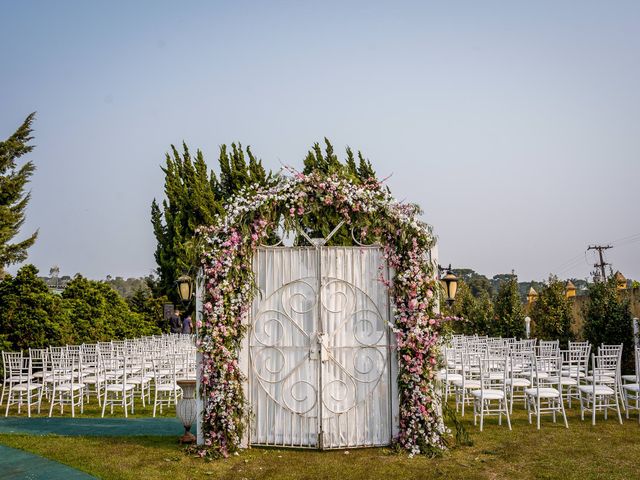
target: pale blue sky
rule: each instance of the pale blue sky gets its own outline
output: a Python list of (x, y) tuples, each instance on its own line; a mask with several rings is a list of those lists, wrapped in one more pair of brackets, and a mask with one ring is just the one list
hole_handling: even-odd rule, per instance
[(170, 144), (185, 140), (193, 149), (200, 147), (213, 166), (219, 145), (237, 140), (251, 145), (267, 166), (276, 169), (283, 163), (299, 166), (308, 146), (327, 135), (340, 151), (347, 145), (361, 149), (391, 186), (397, 197), (421, 204), (439, 236), (441, 261), (490, 275), (515, 269), (522, 280), (545, 278), (551, 272), (584, 278), (591, 269), (592, 255), (583, 255), (587, 245), (637, 235), (619, 243), (606, 258), (629, 277), (640, 278), (640, 222), (638, 216), (640, 167), (640, 1), (607, 1), (293, 2), (160, 2), (1, 1), (0, 58), (0, 137), (7, 137), (30, 111), (37, 110), (35, 151), (31, 156), (37, 166), (24, 234), (40, 227), (40, 237), (28, 258), (44, 272), (57, 263), (63, 275), (79, 272), (91, 277), (145, 275), (154, 269), (154, 241), (149, 220), (150, 202), (162, 195), (163, 177), (159, 167)]

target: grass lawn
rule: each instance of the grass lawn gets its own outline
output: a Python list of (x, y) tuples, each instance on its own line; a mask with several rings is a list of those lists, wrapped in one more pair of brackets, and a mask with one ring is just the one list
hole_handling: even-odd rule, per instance
[(474, 446), (455, 448), (439, 459), (411, 458), (382, 448), (324, 452), (300, 450), (253, 448), (226, 460), (207, 461), (187, 456), (173, 437), (77, 437), (10, 435), (0, 435), (0, 443), (45, 456), (106, 479), (133, 479), (138, 480), (162, 478), (183, 479), (198, 478), (249, 479), (417, 479), (440, 478), (489, 479), (498, 478), (539, 479), (625, 479), (640, 478), (640, 426), (635, 415), (621, 426), (611, 417), (606, 421), (599, 416), (597, 426), (592, 427), (589, 421), (581, 422), (578, 410), (569, 411), (569, 430), (544, 418), (541, 431), (529, 425), (523, 411), (514, 412), (513, 431), (509, 431), (505, 424), (498, 426), (494, 417), (488, 420), (482, 433), (472, 425), (472, 417), (468, 414), (464, 421), (474, 441)]

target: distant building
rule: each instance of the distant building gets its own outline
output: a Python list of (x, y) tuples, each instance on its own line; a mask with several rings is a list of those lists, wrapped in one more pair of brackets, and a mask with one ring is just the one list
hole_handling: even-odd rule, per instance
[(576, 297), (577, 288), (576, 287), (570, 280), (566, 282), (565, 291), (566, 298), (571, 298)]
[(39, 277), (39, 279), (45, 282), (45, 283), (52, 293), (62, 294), (67, 285), (71, 280), (71, 276), (64, 276), (60, 277), (56, 276), (52, 276), (50, 277)]
[(620, 271), (616, 271), (614, 275), (615, 280), (617, 285), (617, 289), (620, 290), (625, 290), (627, 287), (627, 280), (624, 276)]
[(539, 295), (533, 287), (530, 287), (529, 291), (527, 295), (527, 303), (530, 305), (534, 303), (537, 299)]

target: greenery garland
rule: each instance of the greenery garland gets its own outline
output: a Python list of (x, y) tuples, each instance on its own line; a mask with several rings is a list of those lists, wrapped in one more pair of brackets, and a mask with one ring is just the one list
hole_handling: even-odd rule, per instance
[(314, 172), (308, 175), (293, 172), (289, 175), (279, 175), (266, 187), (248, 186), (229, 202), (224, 217), (218, 217), (216, 225), (199, 229), (204, 244), (202, 260), (205, 281), (204, 316), (198, 327), (197, 345), (203, 357), (201, 395), (204, 400), (203, 423), (204, 448), (199, 450), (200, 455), (226, 456), (238, 450), (243, 436), (247, 414), (243, 389), (244, 376), (238, 365), (238, 358), (255, 292), (254, 277), (251, 267), (253, 254), (260, 244), (275, 236), (275, 227), (284, 219), (286, 229), (293, 231), (296, 223), (310, 213), (315, 219), (324, 214), (335, 215), (360, 233), (361, 240), (382, 245), (386, 262), (395, 274), (391, 281), (380, 278), (391, 290), (394, 301), (394, 332), (397, 344), (400, 430), (396, 443), (412, 455), (444, 450), (446, 430), (443, 419), (436, 379), (440, 317), (432, 315), (438, 286), (429, 253), (435, 242), (430, 226), (417, 219), (420, 211), (417, 205), (398, 203), (380, 182), (373, 179), (357, 185), (344, 176)]

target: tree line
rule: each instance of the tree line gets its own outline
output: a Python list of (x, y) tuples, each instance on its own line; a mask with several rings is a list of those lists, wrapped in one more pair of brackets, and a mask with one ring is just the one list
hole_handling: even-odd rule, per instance
[[(150, 277), (141, 282), (115, 278), (102, 282), (90, 280), (77, 275), (67, 283), (62, 295), (52, 293), (32, 265), (23, 266), (15, 277), (5, 274), (5, 267), (26, 260), (28, 248), (37, 240), (37, 230), (23, 241), (11, 242), (24, 224), (26, 207), (30, 198), (25, 188), (36, 168), (31, 160), (18, 165), (22, 157), (32, 151), (32, 123), (35, 117), (32, 113), (8, 139), (0, 143), (0, 326), (0, 342), (3, 348), (28, 348), (50, 344), (90, 342), (167, 331), (162, 308), (167, 301), (179, 303), (175, 282), (180, 275), (187, 273), (194, 275), (198, 264), (195, 231), (200, 225), (211, 225), (233, 197), (250, 185), (268, 185), (277, 174), (266, 169), (250, 148), (237, 143), (220, 146), (217, 162), (218, 171), (209, 168), (200, 149), (193, 155), (185, 143), (180, 150), (172, 145), (164, 160), (164, 200), (151, 203), (150, 220), (157, 244), (154, 254), (157, 266), (157, 277)], [(578, 336), (596, 343), (631, 342), (629, 305), (617, 295), (613, 284), (601, 283), (588, 286), (589, 298), (583, 331), (577, 335), (571, 329), (571, 310), (564, 295), (564, 284), (552, 277), (548, 282), (534, 284), (540, 295), (528, 313), (533, 321), (533, 336), (558, 339), (564, 343)], [(519, 337), (524, 337), (524, 310), (522, 299), (531, 284), (518, 283), (516, 275), (502, 274), (489, 279), (467, 268), (454, 271), (461, 279), (456, 302), (448, 312), (463, 319), (455, 325), (460, 332)], [(329, 140), (325, 138), (323, 146), (315, 142), (303, 160), (303, 172), (341, 173), (357, 184), (376, 177), (372, 164), (359, 153), (347, 148), (344, 161), (339, 158)], [(338, 222), (334, 218), (311, 214), (304, 217), (303, 226), (311, 236), (326, 235)], [(352, 244), (352, 236), (346, 230), (338, 232), (332, 241), (345, 245)], [(576, 279), (576, 286), (585, 287)]]
[[(250, 148), (237, 143), (220, 146), (217, 172), (209, 168), (200, 149), (193, 155), (185, 143), (180, 150), (172, 144), (162, 167), (164, 174), (164, 200), (151, 203), (151, 224), (157, 243), (154, 254), (157, 266), (157, 277), (137, 279), (108, 278), (104, 281), (88, 280), (78, 273), (72, 278), (65, 278), (61, 296), (54, 293), (46, 281), (47, 277), (40, 278), (35, 266), (26, 264), (13, 276), (6, 273), (6, 267), (26, 260), (28, 250), (37, 239), (37, 230), (24, 240), (13, 242), (25, 221), (25, 210), (30, 198), (26, 187), (36, 168), (32, 161), (18, 162), (34, 149), (32, 125), (36, 114), (30, 114), (14, 133), (0, 144), (0, 348), (5, 349), (23, 349), (70, 343), (92, 342), (145, 335), (169, 330), (163, 315), (163, 305), (168, 302), (179, 304), (176, 286), (176, 279), (184, 273), (194, 275), (198, 264), (198, 253), (195, 242), (195, 230), (202, 225), (212, 225), (218, 215), (224, 215), (225, 205), (246, 186), (267, 185), (277, 174), (266, 169)], [(346, 160), (340, 160), (330, 142), (325, 138), (324, 149), (316, 142), (303, 159), (303, 173), (319, 170), (327, 174), (339, 173), (351, 178), (353, 182), (363, 182), (376, 176), (371, 163), (359, 153), (346, 148)], [(303, 226), (310, 234), (325, 233), (338, 222), (331, 218), (309, 215)], [(352, 240), (348, 232), (338, 232), (334, 240), (348, 245)]]
[[(158, 280), (154, 287), (154, 294), (165, 296), (175, 303), (179, 302), (175, 281), (183, 274), (195, 275), (199, 260), (195, 236), (196, 227), (213, 225), (217, 215), (224, 215), (225, 205), (236, 195), (248, 186), (266, 186), (277, 174), (264, 168), (261, 160), (254, 155), (250, 147), (244, 147), (239, 143), (232, 143), (229, 147), (223, 144), (219, 149), (218, 162), (218, 173), (208, 168), (203, 153), (199, 150), (193, 155), (185, 143), (180, 150), (172, 145), (162, 168), (165, 176), (164, 187), (165, 198), (159, 203), (155, 198), (151, 205), (151, 222), (157, 245), (155, 252)], [(340, 160), (329, 140), (324, 138), (324, 148), (317, 142), (308, 151), (303, 161), (303, 173), (307, 174), (313, 171), (320, 171), (327, 174), (340, 173), (356, 183), (360, 183), (376, 176), (371, 163), (359, 151), (355, 153), (347, 146), (345, 160)], [(312, 236), (327, 235), (339, 221), (337, 212), (332, 218), (331, 214), (316, 215), (312, 212), (304, 218), (302, 227)], [(333, 241), (345, 245), (350, 245), (352, 241), (351, 234), (344, 229), (334, 236)]]
[(624, 344), (625, 364), (630, 369), (633, 353), (633, 336), (632, 321), (633, 317), (629, 297), (620, 293), (616, 280), (612, 277), (607, 282), (587, 283), (587, 300), (584, 304), (582, 315), (585, 320), (577, 332), (570, 299), (565, 295), (565, 283), (553, 276), (538, 285), (538, 296), (532, 304), (528, 305), (523, 304), (516, 275), (510, 275), (499, 284), (496, 294), (492, 296), (486, 288), (473, 288), (474, 284), (460, 280), (455, 301), (451, 307), (446, 308), (445, 312), (460, 319), (452, 323), (453, 330), (458, 333), (525, 338), (525, 316), (531, 317), (531, 337), (546, 340), (559, 340), (565, 347), (569, 341), (588, 340), (594, 345), (607, 344)]
[(33, 232), (24, 240), (14, 241), (25, 221), (25, 211), (31, 196), (26, 187), (36, 168), (32, 161), (22, 162), (22, 158), (33, 150), (32, 124), (36, 116), (32, 112), (10, 137), (0, 143), (0, 350), (16, 350), (45, 347), (51, 345), (76, 344), (134, 337), (158, 333), (165, 329), (162, 313), (162, 297), (152, 296), (150, 288), (137, 288), (126, 300), (109, 283), (85, 279), (80, 274), (65, 282), (65, 288), (61, 295), (54, 293), (43, 279), (38, 277), (38, 271), (35, 266), (27, 264), (20, 268), (15, 276), (6, 273), (6, 267), (22, 262), (27, 259), (28, 249), (36, 242), (38, 232)]

